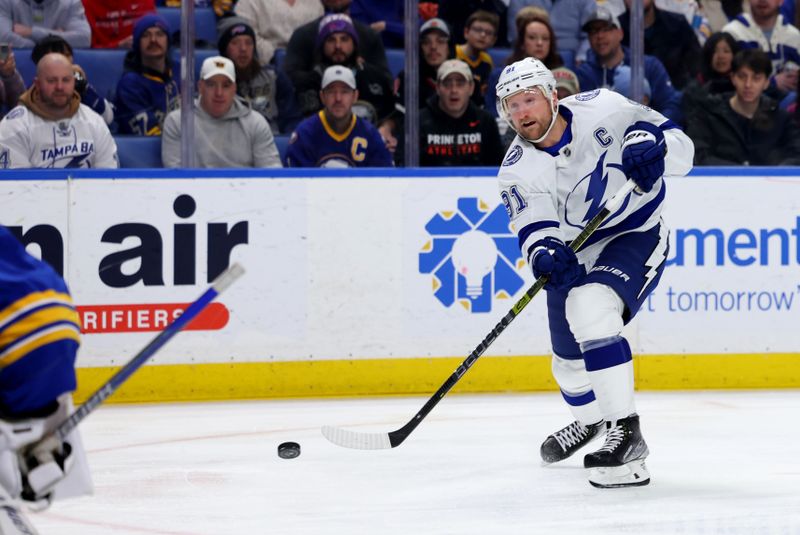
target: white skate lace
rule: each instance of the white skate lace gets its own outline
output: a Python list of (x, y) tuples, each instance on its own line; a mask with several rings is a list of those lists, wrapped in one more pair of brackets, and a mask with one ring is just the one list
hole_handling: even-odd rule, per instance
[(604, 445), (595, 453), (604, 452), (612, 452), (618, 447), (625, 437), (625, 431), (623, 427), (618, 425), (608, 431)]
[(553, 435), (560, 447), (565, 451), (570, 447), (578, 443), (588, 435), (589, 428), (584, 426), (577, 421), (574, 422)]

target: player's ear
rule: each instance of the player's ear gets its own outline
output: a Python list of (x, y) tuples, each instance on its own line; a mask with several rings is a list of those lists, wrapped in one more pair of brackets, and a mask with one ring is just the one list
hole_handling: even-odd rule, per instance
[(359, 92), (356, 88), (356, 90), (354, 90), (354, 101), (358, 101), (359, 97)]
[(558, 96), (558, 92), (557, 89), (555, 90), (553, 90), (552, 97), (553, 104), (553, 108), (557, 108), (559, 100)]

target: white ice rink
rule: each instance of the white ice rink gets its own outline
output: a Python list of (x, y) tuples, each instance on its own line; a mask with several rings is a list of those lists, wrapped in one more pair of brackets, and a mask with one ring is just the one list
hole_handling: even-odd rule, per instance
[[(633, 489), (597, 490), (586, 483), (581, 453), (558, 465), (541, 467), (538, 455), (539, 442), (550, 432), (571, 421), (558, 394), (460, 396), (449, 394), (402, 445), (392, 450), (364, 451), (342, 449), (327, 442), (319, 431), (323, 424), (341, 425), (355, 430), (388, 432), (401, 426), (417, 412), (427, 398), (399, 398), (237, 402), (103, 407), (83, 423), (83, 434), (96, 487), (94, 496), (54, 504), (48, 511), (30, 516), (42, 535), (258, 535), (340, 535), (547, 534), (560, 535), (639, 534), (800, 534), (800, 391), (758, 391), (750, 392), (639, 392), (637, 396), (643, 431), (651, 449), (648, 465), (653, 479), (649, 486)], [(279, 443), (292, 440), (302, 444), (302, 456), (292, 460), (280, 459), (275, 452)]]

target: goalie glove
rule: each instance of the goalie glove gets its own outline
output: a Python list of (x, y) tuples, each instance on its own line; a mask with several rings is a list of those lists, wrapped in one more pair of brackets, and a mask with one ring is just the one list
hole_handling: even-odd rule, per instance
[(570, 286), (579, 278), (582, 273), (581, 267), (573, 250), (565, 245), (562, 241), (552, 237), (547, 237), (534, 243), (535, 248), (531, 258), (531, 267), (536, 278), (545, 276), (549, 277), (543, 288), (549, 290), (562, 290)]
[(47, 429), (52, 426), (51, 420), (62, 416), (58, 409), (47, 417), (37, 417), (15, 420), (0, 419), (0, 484), (11, 499), (21, 499), (27, 501), (29, 506), (38, 509), (47, 507), (54, 487), (68, 475), (74, 463), (73, 449), (70, 444), (62, 441), (52, 435), (48, 435)]
[(638, 189), (644, 192), (648, 192), (652, 190), (655, 184), (664, 174), (665, 168), (666, 143), (663, 132), (656, 126), (650, 123), (639, 121), (632, 125), (626, 130), (622, 147), (622, 165), (624, 174), (636, 183)]
[(71, 445), (67, 442), (63, 442), (52, 434), (42, 441), (34, 445), (32, 449), (24, 455), (21, 464), (24, 486), (21, 498), (27, 501), (37, 502), (43, 500), (49, 500), (49, 496), (56, 484), (65, 478), (73, 466), (74, 458)]

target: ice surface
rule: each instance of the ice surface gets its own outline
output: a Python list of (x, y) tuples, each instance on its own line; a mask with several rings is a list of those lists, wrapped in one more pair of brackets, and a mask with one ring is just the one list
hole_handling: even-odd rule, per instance
[[(800, 391), (740, 392), (639, 392), (636, 397), (643, 431), (651, 452), (648, 463), (653, 483), (642, 488), (601, 490), (589, 486), (582, 466), (582, 452), (557, 465), (542, 466), (537, 452), (542, 438), (572, 420), (559, 395), (552, 393), (517, 395), (449, 395), (399, 448), (374, 451), (348, 450), (328, 443), (319, 430), (326, 423), (360, 431), (389, 432), (405, 424), (427, 400), (419, 397), (104, 406), (84, 422), (82, 429), (96, 488), (94, 496), (61, 502), (30, 518), (44, 535), (197, 535), (314, 534), (359, 535), (521, 534), (590, 535), (615, 534), (800, 534), (800, 425)], [(289, 440), (301, 443), (302, 456), (288, 461), (277, 456), (277, 444)]]

